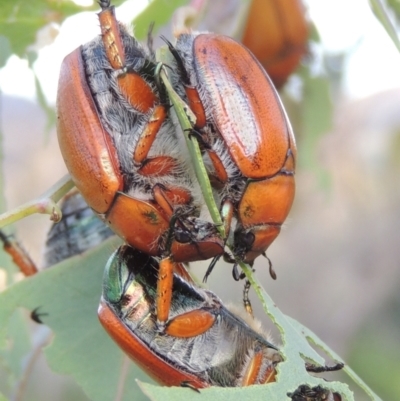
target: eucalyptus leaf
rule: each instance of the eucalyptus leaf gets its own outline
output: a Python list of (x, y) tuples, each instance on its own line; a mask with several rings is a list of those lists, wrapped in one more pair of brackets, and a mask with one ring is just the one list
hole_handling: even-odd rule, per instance
[(13, 285), (0, 294), (0, 349), (5, 350), (7, 346), (8, 332), (13, 314), (17, 308), (24, 308), (30, 311), (40, 306), (40, 312), (47, 313), (42, 319), (44, 323), (51, 328), (54, 334), (54, 341), (44, 350), (52, 371), (72, 376), (90, 398), (96, 401), (108, 401), (116, 398), (116, 393), (120, 394), (120, 400), (140, 400), (140, 393), (135, 378), (151, 380), (131, 362), (127, 363), (127, 358), (108, 336), (98, 321), (96, 312), (101, 293), (103, 270), (108, 257), (120, 242), (115, 237), (83, 255), (71, 258), (53, 267)]
[[(12, 1), (0, 1), (0, 34), (8, 38), (12, 52), (20, 57), (25, 56), (27, 47), (35, 42), (37, 31), (50, 23), (60, 24), (68, 17), (82, 11), (99, 10), (99, 6), (96, 1), (91, 7), (83, 7), (76, 4), (72, 1), (66, 0), (55, 1), (47, 0), (16, 0)], [(118, 0), (114, 0), (112, 4), (118, 5), (124, 1)]]

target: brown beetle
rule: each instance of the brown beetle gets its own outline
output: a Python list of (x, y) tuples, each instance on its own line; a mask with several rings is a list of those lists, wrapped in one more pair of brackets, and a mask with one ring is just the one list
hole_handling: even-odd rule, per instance
[(268, 73), (276, 88), (281, 88), (289, 77), (298, 66), (307, 49), (307, 42), (309, 31), (308, 23), (304, 6), (300, 0), (284, 0), (280, 1), (272, 0), (252, 0), (243, 35), (242, 42), (255, 56)]
[(234, 256), (251, 264), (258, 255), (263, 254), (279, 233), (282, 225), (290, 210), (294, 197), (295, 188), (294, 175), (296, 156), (296, 145), (290, 124), (275, 88), (267, 74), (252, 54), (242, 45), (232, 39), (222, 35), (198, 33), (180, 35), (175, 46), (168, 42), (169, 47), (176, 61), (176, 68), (172, 78), (174, 85), (180, 95), (186, 99), (197, 119), (194, 128), (205, 151), (205, 161), (209, 171), (221, 209), (227, 232), (233, 231)]
[(263, 334), (255, 331), (223, 305), (217, 296), (209, 291), (201, 289), (175, 273), (173, 280), (173, 294), (170, 317), (164, 335), (158, 332), (154, 313), (157, 289), (158, 260), (124, 245), (112, 256), (107, 265), (104, 278), (103, 294), (99, 308), (99, 319), (108, 333), (131, 358), (158, 382), (171, 386), (189, 385), (195, 388), (214, 386), (233, 387), (267, 383), (275, 381), (275, 366), (282, 360), (276, 348)]
[(89, 205), (125, 241), (136, 248), (151, 255), (163, 256), (159, 292), (159, 321), (161, 329), (168, 316), (171, 278), (174, 263), (207, 259), (222, 253), (223, 242), (213, 224), (199, 219), (202, 202), (186, 156), (179, 145), (180, 138), (175, 127), (167, 117), (168, 100), (162, 86), (157, 84), (156, 65), (152, 52), (141, 46), (115, 19), (114, 9), (108, 1), (100, 1), (102, 10), (99, 15), (102, 36), (78, 48), (65, 58), (61, 68), (57, 101), (58, 122), (57, 129), (61, 152), (75, 184)]

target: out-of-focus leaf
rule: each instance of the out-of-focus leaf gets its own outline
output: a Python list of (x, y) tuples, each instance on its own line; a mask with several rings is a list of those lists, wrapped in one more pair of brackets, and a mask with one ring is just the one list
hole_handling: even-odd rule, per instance
[(159, 27), (166, 24), (171, 18), (174, 11), (179, 7), (184, 5), (189, 2), (186, 0), (153, 0), (147, 8), (134, 19), (135, 35), (138, 40), (144, 40), (147, 36), (150, 24), (154, 22), (154, 32), (156, 32)]
[(0, 363), (2, 370), (7, 373), (7, 382), (1, 387), (1, 391), (8, 393), (12, 391), (16, 384), (21, 378), (24, 366), (23, 362), (31, 350), (31, 343), (28, 332), (28, 328), (26, 319), (23, 315), (22, 311), (19, 310), (12, 314), (9, 324), (7, 335), (13, 341), (8, 341), (7, 345), (4, 349), (0, 349)]
[(0, 294), (0, 348), (4, 349), (7, 344), (7, 332), (11, 317), (16, 308), (21, 307), (31, 310), (39, 306), (41, 312), (48, 313), (42, 319), (52, 330), (55, 336), (52, 344), (44, 350), (49, 364), (53, 371), (63, 374), (71, 375), (91, 399), (97, 401), (108, 401), (114, 399), (117, 393), (121, 394), (120, 400), (140, 400), (140, 393), (135, 378), (150, 380), (130, 361), (126, 370), (126, 357), (106, 334), (98, 321), (96, 312), (101, 292), (103, 270), (107, 259), (119, 242), (114, 238), (110, 241), (106, 241), (102, 246), (83, 255), (69, 259), (49, 269), (15, 284)]
[[(370, 0), (372, 10), (377, 18), (380, 22), (399, 51), (400, 51), (400, 41), (398, 35), (394, 26), (390, 18), (386, 9), (381, 0)], [(388, 7), (390, 7), (393, 5), (389, 4)]]
[[(77, 5), (73, 2), (69, 0), (61, 0), (57, 1), (49, 0), (16, 0), (12, 1), (0, 1), (0, 35), (3, 35), (9, 39), (11, 47), (11, 51), (21, 57), (25, 55), (26, 48), (35, 42), (37, 31), (44, 26), (52, 22), (59, 24), (68, 17), (81, 11), (96, 10), (100, 10), (96, 1), (92, 6), (86, 8)], [(117, 5), (123, 2), (120, 0), (115, 0), (112, 4)]]
[(46, 115), (45, 138), (47, 142), (49, 139), (49, 134), (51, 129), (55, 126), (56, 120), (56, 114), (54, 108), (49, 105), (42, 90), (42, 86), (36, 74), (34, 74), (36, 92), (38, 101), (39, 104)]
[(320, 140), (330, 129), (332, 125), (332, 103), (330, 89), (330, 82), (327, 77), (319, 76), (312, 76), (309, 68), (302, 67), (300, 71), (303, 84), (303, 91), (301, 103), (299, 107), (302, 118), (298, 121), (296, 133), (300, 138), (299, 147), (299, 160), (301, 165), (313, 170), (319, 174), (319, 181), (323, 183), (328, 179), (320, 167), (320, 161), (318, 158), (318, 147)]
[[(398, 295), (391, 297), (388, 303), (374, 311), (359, 328), (350, 345), (350, 352), (348, 358), (349, 362), (365, 380), (373, 388), (386, 400), (400, 400), (400, 383), (398, 379), (400, 372), (400, 349), (398, 346), (400, 339), (400, 299)], [(382, 368), (377, 369), (377, 366)]]
[(399, 0), (387, 0), (387, 3), (390, 8), (395, 12), (397, 19), (400, 19), (400, 4)]
[(7, 60), (10, 56), (12, 53), (11, 45), (9, 39), (3, 35), (0, 35), (0, 68), (1, 68), (5, 65)]

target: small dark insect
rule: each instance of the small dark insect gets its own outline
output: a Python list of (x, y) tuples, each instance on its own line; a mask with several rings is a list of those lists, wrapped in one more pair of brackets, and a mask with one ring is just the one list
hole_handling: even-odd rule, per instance
[(301, 385), (292, 393), (286, 394), (294, 401), (340, 401), (342, 400), (341, 396), (337, 393), (332, 393), (331, 391), (320, 386), (317, 386), (312, 388), (307, 385)]
[(306, 370), (309, 372), (317, 373), (330, 372), (341, 370), (344, 366), (344, 364), (342, 363), (336, 363), (335, 365), (329, 366), (317, 366), (313, 364), (308, 364), (307, 362), (306, 366)]
[(43, 316), (48, 316), (48, 313), (43, 312), (39, 313), (39, 309), (42, 307), (40, 306), (38, 307), (37, 307), (31, 312), (30, 316), (33, 321), (39, 324), (43, 324), (43, 322), (41, 318)]

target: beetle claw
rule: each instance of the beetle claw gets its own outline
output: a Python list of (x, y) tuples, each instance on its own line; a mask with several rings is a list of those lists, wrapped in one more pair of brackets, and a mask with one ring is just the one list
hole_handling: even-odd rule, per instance
[(232, 270), (232, 275), (235, 281), (239, 281), (241, 277), (241, 275), (240, 275), (237, 267), (237, 263), (234, 263)]
[(203, 283), (206, 283), (207, 280), (209, 275), (210, 275), (218, 260), (220, 259), (221, 255), (216, 255), (218, 256), (215, 256), (208, 267), (208, 268), (203, 279)]

